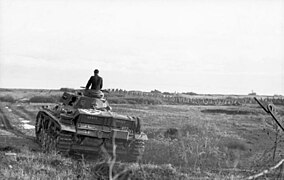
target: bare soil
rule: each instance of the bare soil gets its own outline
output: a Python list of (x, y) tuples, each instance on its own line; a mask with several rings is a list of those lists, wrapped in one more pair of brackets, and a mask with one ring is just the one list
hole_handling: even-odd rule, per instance
[(34, 131), (34, 129), (24, 129), (23, 125), (22, 120), (26, 120), (31, 122), (31, 124), (34, 124), (34, 120), (23, 111), (19, 110), (15, 110), (17, 109), (16, 107), (20, 104), (0, 103), (0, 149), (2, 150), (17, 149), (21, 149), (23, 148), (28, 149), (34, 151), (40, 151), (40, 147), (38, 145), (35, 140)]

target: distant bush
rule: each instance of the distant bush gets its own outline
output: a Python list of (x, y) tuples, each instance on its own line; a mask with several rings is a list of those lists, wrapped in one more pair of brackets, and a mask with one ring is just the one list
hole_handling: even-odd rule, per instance
[(125, 94), (112, 93), (110, 94), (105, 94), (106, 97), (125, 97)]
[(155, 90), (150, 91), (151, 93), (155, 93), (159, 94), (163, 93), (160, 91), (155, 89)]
[(33, 96), (35, 97), (31, 97), (29, 101), (29, 102), (36, 103), (55, 103), (60, 101), (60, 97), (58, 96)]
[(199, 95), (197, 93), (191, 92), (186, 92), (181, 94), (192, 95)]
[(159, 99), (161, 98), (145, 97), (109, 97), (107, 98), (110, 104), (147, 104), (151, 105), (164, 104), (163, 100)]
[(165, 92), (164, 92), (161, 94), (168, 95), (173, 95), (173, 93)]
[(60, 91), (67, 92), (75, 92), (75, 89), (69, 88), (60, 88)]
[(11, 103), (15, 102), (15, 100), (12, 96), (8, 95), (6, 96), (0, 96), (0, 101), (5, 102), (13, 102)]
[(108, 102), (111, 104), (128, 104), (127, 100), (123, 99), (125, 98), (113, 97), (108, 97)]
[(0, 92), (12, 92), (13, 90), (12, 89), (0, 88)]
[(147, 97), (126, 97), (125, 100), (130, 104), (143, 104), (154, 105), (161, 104), (165, 103), (159, 98)]

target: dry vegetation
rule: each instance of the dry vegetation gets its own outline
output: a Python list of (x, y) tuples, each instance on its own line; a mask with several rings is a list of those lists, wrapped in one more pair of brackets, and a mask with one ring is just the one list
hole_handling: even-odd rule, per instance
[[(115, 177), (119, 179), (192, 179), (197, 178), (206, 179), (243, 179), (248, 176), (269, 168), (282, 158), (283, 142), (279, 142), (277, 152), (272, 158), (275, 134), (275, 128), (272, 120), (256, 105), (230, 106), (199, 106), (177, 105), (167, 105), (159, 99), (140, 97), (110, 97), (112, 102), (126, 104), (112, 104), (113, 111), (123, 114), (140, 117), (143, 121), (143, 130), (149, 137), (143, 159), (139, 164), (135, 163), (115, 162), (111, 176), (109, 172), (110, 165), (105, 161), (96, 159), (86, 160), (92, 158), (65, 157), (54, 153), (46, 155), (38, 151), (32, 152), (27, 144), (24, 149), (10, 144), (9, 148), (2, 146), (0, 150), (0, 177), (8, 178), (29, 179), (110, 179)], [(25, 97), (27, 102), (57, 102), (59, 97), (62, 92), (38, 90), (39, 91), (1, 91), (0, 102), (6, 101), (11, 102), (5, 104), (31, 118), (35, 115), (41, 105), (17, 102)], [(278, 177), (278, 170), (261, 177)], [(6, 156), (7, 152), (15, 152), (16, 155)], [(19, 113), (14, 116), (24, 116)]]
[[(0, 154), (1, 161), (0, 168), (0, 177), (8, 179), (23, 179), (27, 180), (38, 179), (99, 179), (115, 179), (116, 176), (119, 179), (175, 179), (186, 178), (186, 175), (177, 172), (175, 168), (170, 165), (165, 165), (157, 166), (152, 164), (122, 163), (116, 162), (113, 167), (111, 176), (109, 173), (110, 165), (105, 161), (88, 161), (82, 158), (80, 159), (68, 158), (55, 153), (45, 154), (38, 152), (32, 152), (28, 150), (22, 150), (16, 154), (18, 155), (7, 155), (2, 151)], [(15, 149), (10, 149), (10, 151), (15, 151)]]

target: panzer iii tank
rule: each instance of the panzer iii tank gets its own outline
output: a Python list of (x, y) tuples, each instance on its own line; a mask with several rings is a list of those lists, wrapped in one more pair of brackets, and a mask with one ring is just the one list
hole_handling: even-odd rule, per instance
[(87, 152), (98, 152), (105, 151), (112, 155), (114, 144), (116, 148), (115, 152), (118, 157), (127, 157), (129, 160), (134, 161), (141, 158), (144, 152), (145, 146), (145, 141), (148, 139), (146, 134), (141, 131), (140, 118), (121, 115), (111, 111), (111, 108), (104, 96), (103, 92), (99, 91), (85, 90), (86, 91), (64, 92), (61, 99), (62, 103), (50, 107), (48, 106), (42, 108), (38, 113), (36, 119), (36, 124), (35, 128), (36, 138), (43, 150), (48, 152), (53, 150), (64, 153), (69, 153), (70, 151)]

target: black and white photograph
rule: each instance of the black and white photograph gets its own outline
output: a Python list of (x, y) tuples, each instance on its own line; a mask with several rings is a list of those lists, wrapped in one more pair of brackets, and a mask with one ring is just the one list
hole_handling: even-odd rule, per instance
[(284, 179), (284, 0), (0, 0), (0, 179), (39, 180), (51, 179), (60, 180), (187, 180), (220, 179), (240, 180)]

